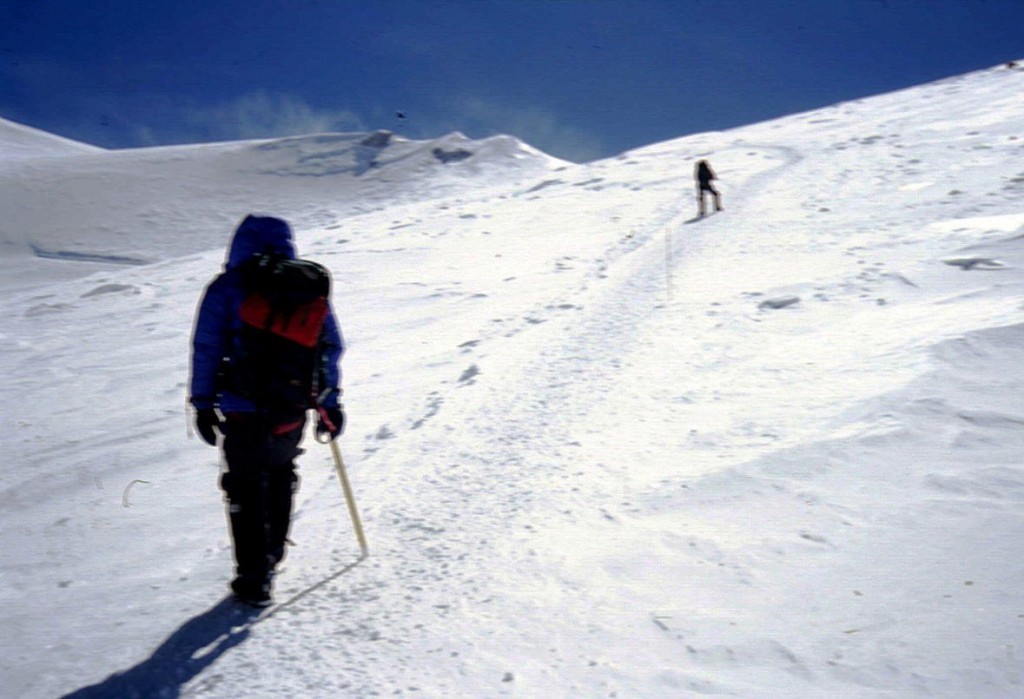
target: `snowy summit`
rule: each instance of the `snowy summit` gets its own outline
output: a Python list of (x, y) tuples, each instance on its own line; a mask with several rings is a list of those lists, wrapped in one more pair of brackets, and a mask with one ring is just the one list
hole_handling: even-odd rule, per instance
[[(689, 136), (584, 165), (562, 163), (510, 137), (413, 141), (383, 131), (111, 152), (0, 121), (3, 420), (0, 684), (9, 697), (480, 697), (901, 696), (1004, 697), (1024, 695), (1024, 139), (1024, 69), (1006, 66), (724, 132)], [(202, 286), (220, 270), (234, 225), (254, 211), (289, 220), (300, 254), (328, 266), (334, 279), (333, 305), (349, 346), (343, 364), (348, 427), (340, 442), (371, 552), (362, 559), (328, 449), (307, 438), (288, 556), (275, 583), (275, 605), (256, 616), (228, 598), (231, 556), (216, 452), (186, 433), (189, 341)], [(714, 167), (724, 210), (698, 219), (692, 168), (704, 158)]]

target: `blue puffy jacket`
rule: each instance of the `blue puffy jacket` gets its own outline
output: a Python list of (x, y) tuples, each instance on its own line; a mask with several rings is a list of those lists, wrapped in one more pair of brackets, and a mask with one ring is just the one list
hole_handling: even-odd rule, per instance
[[(192, 344), (191, 404), (198, 409), (219, 407), (222, 412), (240, 411), (251, 412), (257, 410), (251, 401), (225, 390), (217, 380), (225, 359), (238, 356), (238, 339), (242, 324), (238, 310), (246, 295), (238, 269), (240, 265), (255, 255), (275, 253), (294, 259), (296, 255), (290, 226), (282, 219), (250, 215), (243, 220), (236, 231), (229, 249), (224, 271), (207, 286), (196, 319)], [(330, 389), (322, 403), (327, 408), (338, 407), (341, 379), (340, 360), (345, 348), (343, 338), (333, 312), (329, 307), (324, 327), (323, 356), (322, 366), (324, 374), (325, 387)]]

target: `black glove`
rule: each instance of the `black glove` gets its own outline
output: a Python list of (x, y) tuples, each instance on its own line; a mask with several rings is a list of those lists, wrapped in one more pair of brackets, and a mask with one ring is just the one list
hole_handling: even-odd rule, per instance
[(343, 407), (339, 405), (338, 407), (331, 408), (319, 407), (319, 418), (316, 430), (318, 435), (329, 434), (332, 441), (344, 432), (346, 421), (346, 416)]
[(217, 431), (222, 431), (222, 424), (214, 408), (204, 408), (196, 410), (196, 424), (197, 430), (203, 440), (208, 444), (215, 447), (217, 443)]

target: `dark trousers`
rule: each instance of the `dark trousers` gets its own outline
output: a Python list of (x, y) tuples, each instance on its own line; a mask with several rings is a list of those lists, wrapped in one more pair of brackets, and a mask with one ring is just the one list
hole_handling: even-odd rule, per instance
[(299, 448), (306, 416), (300, 414), (283, 426), (272, 424), (268, 416), (258, 413), (235, 413), (227, 413), (223, 448), (228, 470), (221, 476), (221, 486), (226, 496), (237, 574), (239, 578), (260, 582), (268, 580), (278, 562), (283, 559), (290, 522), (294, 494), (298, 482), (294, 459), (304, 451)]
[(716, 211), (722, 211), (720, 193), (709, 183), (711, 182), (705, 183), (701, 182), (698, 188), (699, 216), (705, 216), (705, 206), (704, 193), (706, 192), (711, 194), (713, 198)]

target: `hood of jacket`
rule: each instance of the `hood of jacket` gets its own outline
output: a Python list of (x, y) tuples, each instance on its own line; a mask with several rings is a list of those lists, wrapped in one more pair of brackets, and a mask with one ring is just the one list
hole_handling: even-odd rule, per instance
[(278, 218), (267, 216), (248, 215), (239, 225), (232, 240), (225, 265), (228, 270), (235, 268), (255, 255), (268, 254), (280, 254), (292, 259), (296, 257), (291, 228), (287, 222)]

